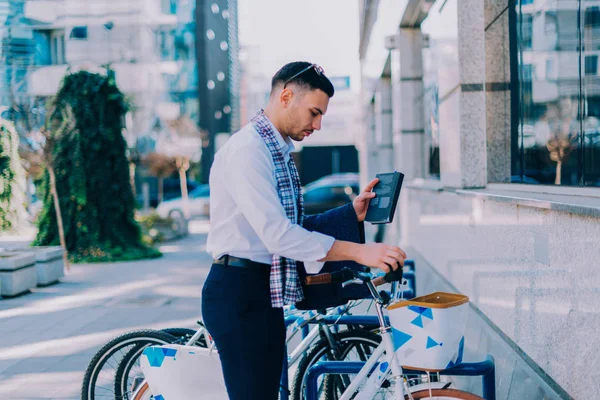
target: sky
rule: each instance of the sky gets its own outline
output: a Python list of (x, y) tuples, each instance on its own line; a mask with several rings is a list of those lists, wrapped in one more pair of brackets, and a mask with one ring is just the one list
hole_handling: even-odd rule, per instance
[(359, 32), (358, 13), (358, 0), (238, 0), (239, 41), (243, 45), (258, 45), (260, 49), (262, 67), (269, 78), (285, 63), (293, 61), (307, 61), (316, 63), (322, 66), (327, 76), (351, 76), (352, 88), (357, 90), (360, 76), (358, 53)]

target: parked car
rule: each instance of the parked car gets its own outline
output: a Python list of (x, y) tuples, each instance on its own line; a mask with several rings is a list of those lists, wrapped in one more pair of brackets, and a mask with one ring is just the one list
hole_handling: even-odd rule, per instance
[[(200, 218), (209, 216), (209, 211), (210, 189), (208, 184), (203, 184), (188, 193), (188, 200), (190, 215), (191, 218)], [(176, 220), (184, 216), (183, 200), (181, 196), (171, 199), (162, 201), (156, 209), (157, 213), (162, 217), (170, 217)]]
[[(145, 177), (138, 183), (136, 188), (137, 192), (137, 196), (136, 199), (140, 205), (144, 204), (143, 182), (149, 184), (149, 207), (157, 207), (159, 202), (158, 197), (158, 179), (154, 177)], [(165, 178), (163, 181), (163, 201), (181, 197), (181, 184), (179, 178)], [(199, 187), (201, 183), (187, 179), (188, 193)]]
[(359, 175), (354, 173), (343, 173), (329, 175), (319, 179), (305, 186), (303, 190), (303, 195), (305, 210), (305, 214), (317, 214), (348, 203), (352, 201), (360, 193), (359, 182)]

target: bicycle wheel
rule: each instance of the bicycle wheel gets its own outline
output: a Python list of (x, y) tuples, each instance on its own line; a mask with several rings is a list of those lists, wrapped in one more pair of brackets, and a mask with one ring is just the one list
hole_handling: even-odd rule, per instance
[(114, 389), (116, 372), (124, 356), (133, 348), (140, 346), (144, 348), (151, 345), (160, 345), (172, 343), (177, 340), (177, 338), (165, 332), (153, 330), (141, 330), (124, 334), (113, 339), (104, 346), (95, 354), (87, 368), (84, 377), (82, 385), (81, 396), (82, 400), (108, 399), (117, 400), (123, 399), (123, 396), (117, 396)]
[[(484, 400), (483, 398), (474, 394), (454, 389), (432, 389), (431, 391), (427, 390), (421, 390), (411, 394), (414, 400), (427, 400), (425, 399), (434, 400)], [(405, 395), (405, 399), (409, 400), (409, 397)]]
[[(336, 361), (351, 360), (366, 361), (381, 341), (382, 337), (369, 331), (359, 330), (348, 330), (333, 335), (336, 348), (332, 349), (328, 340), (324, 338), (318, 341), (301, 361), (295, 374), (292, 386), (291, 395), (292, 400), (305, 399), (306, 376), (310, 367), (322, 360)], [(320, 396), (325, 396), (327, 388), (326, 385), (321, 385), (320, 390)]]
[[(139, 360), (141, 355), (147, 344), (141, 343), (131, 348), (124, 356), (119, 363), (115, 376), (114, 385), (115, 398), (130, 399), (132, 393), (136, 392), (139, 386), (145, 383), (144, 376), (140, 366)], [(180, 344), (185, 344), (197, 331), (185, 328), (168, 328), (161, 331), (174, 337), (176, 339), (171, 343)], [(194, 344), (202, 347), (206, 347), (206, 342), (203, 336)]]

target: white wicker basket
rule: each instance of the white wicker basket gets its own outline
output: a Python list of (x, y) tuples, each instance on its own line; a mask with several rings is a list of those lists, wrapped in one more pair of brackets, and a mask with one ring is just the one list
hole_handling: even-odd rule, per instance
[(388, 312), (393, 331), (395, 348), (400, 364), (408, 368), (433, 371), (437, 371), (449, 368), (461, 362), (464, 348), (464, 333), (468, 311), (468, 297), (464, 295), (440, 292), (436, 292), (428, 295), (393, 304), (388, 307)]

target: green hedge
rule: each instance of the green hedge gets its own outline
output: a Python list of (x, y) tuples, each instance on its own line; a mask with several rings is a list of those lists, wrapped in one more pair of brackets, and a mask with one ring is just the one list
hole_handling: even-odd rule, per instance
[[(62, 82), (62, 86), (50, 105), (47, 125), (51, 131), (63, 125), (66, 110), (71, 110), (74, 128), (62, 133), (57, 137), (53, 151), (54, 167), (65, 233), (66, 245), (72, 261), (79, 262), (121, 261), (157, 257), (162, 254), (142, 242), (140, 227), (134, 219), (134, 199), (129, 179), (129, 168), (126, 156), (126, 143), (122, 134), (124, 117), (128, 107), (124, 96), (115, 83), (114, 73), (109, 70), (106, 76), (83, 71), (67, 75)], [(53, 202), (49, 187), (49, 178), (46, 172), (43, 194), (44, 205), (39, 218), (39, 231), (34, 245), (55, 245), (59, 243), (59, 239)]]

